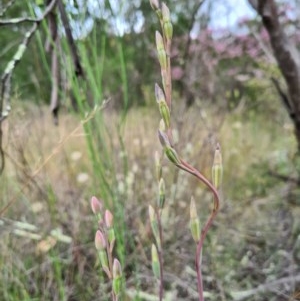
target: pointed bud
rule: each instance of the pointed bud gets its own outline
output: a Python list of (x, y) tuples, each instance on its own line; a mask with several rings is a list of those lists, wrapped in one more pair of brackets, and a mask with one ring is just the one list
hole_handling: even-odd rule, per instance
[(99, 252), (99, 256), (101, 265), (103, 269), (110, 278), (110, 274), (108, 266), (108, 260), (106, 250), (106, 242), (105, 238), (103, 234), (100, 230), (97, 230), (95, 237), (95, 242), (96, 248)]
[(173, 163), (178, 166), (179, 165), (181, 164), (181, 161), (177, 153), (174, 148), (170, 147), (166, 147), (164, 148), (165, 152), (165, 153), (169, 160)]
[(113, 293), (114, 291), (115, 295), (119, 295), (121, 291), (122, 285), (122, 272), (121, 265), (119, 261), (120, 260), (114, 259), (113, 264), (113, 284), (112, 282), (113, 289)]
[(164, 22), (168, 22), (172, 21), (170, 19), (170, 11), (166, 4), (163, 1), (162, 6), (162, 12), (163, 20)]
[(164, 51), (165, 51), (163, 38), (159, 31), (156, 31), (155, 33), (155, 37), (157, 50), (158, 52), (163, 50)]
[(162, 171), (161, 158), (157, 150), (155, 153), (155, 163), (156, 175), (158, 182), (162, 176)]
[(213, 165), (212, 168), (212, 182), (216, 189), (218, 189), (221, 187), (223, 176), (223, 170), (222, 157), (221, 153), (220, 146), (218, 143), (215, 150)]
[(195, 202), (193, 197), (191, 198), (190, 209), (190, 230), (193, 238), (196, 243), (198, 243), (200, 239), (201, 235), (200, 230), (200, 221), (198, 217), (196, 206)]
[(158, 202), (158, 206), (161, 210), (164, 206), (165, 200), (165, 183), (163, 178), (161, 178), (159, 182), (159, 195)]
[(166, 51), (165, 51), (163, 39), (161, 35), (157, 30), (156, 33), (156, 41), (157, 53), (160, 65), (162, 70), (166, 70), (167, 68), (167, 58)]
[(159, 129), (161, 132), (165, 132), (166, 131), (166, 127), (164, 122), (163, 119), (161, 119), (159, 125)]
[(157, 83), (156, 85), (155, 83), (155, 92), (156, 100), (159, 106), (159, 110), (162, 118), (164, 122), (166, 127), (169, 128), (170, 126), (170, 111), (168, 106), (166, 102), (164, 93)]
[(163, 148), (167, 147), (171, 147), (169, 139), (166, 133), (160, 130), (158, 130), (158, 134), (160, 142)]
[(158, 0), (150, 0), (150, 4), (153, 10), (155, 10), (156, 14), (158, 15), (159, 19), (162, 19), (162, 14), (161, 9), (160, 9)]
[(159, 1), (157, 0), (150, 0), (150, 4), (152, 8), (152, 9), (156, 11), (158, 8), (159, 10)]
[(162, 3), (162, 13), (163, 25), (163, 29), (165, 36), (169, 42), (170, 41), (171, 41), (173, 33), (173, 28), (170, 17), (170, 11), (166, 4), (164, 3)]
[(101, 213), (103, 209), (103, 205), (94, 195), (91, 199), (91, 208), (94, 214), (101, 214)]
[(111, 278), (111, 272), (109, 271), (108, 260), (106, 251), (102, 250), (100, 252), (99, 250), (99, 255), (101, 266), (109, 278)]
[(150, 204), (149, 207), (149, 217), (151, 225), (152, 232), (155, 239), (157, 243), (159, 249), (161, 249), (161, 242), (160, 238), (158, 222), (157, 221), (157, 217), (154, 209)]
[(158, 258), (158, 254), (156, 246), (153, 243), (152, 245), (151, 251), (152, 263), (152, 269), (155, 277), (158, 279), (160, 278), (160, 264)]
[(109, 228), (108, 231), (108, 240), (110, 247), (110, 252), (114, 251), (113, 250), (116, 238), (115, 237), (115, 232), (113, 228)]
[(118, 259), (115, 258), (113, 262), (113, 278), (117, 278), (122, 276), (122, 272), (121, 265)]
[(158, 134), (160, 142), (164, 149), (164, 151), (169, 160), (177, 166), (181, 164), (181, 161), (176, 151), (173, 147), (171, 147), (170, 141), (168, 135), (164, 132), (160, 130), (158, 130)]
[(105, 217), (104, 215), (105, 220), (105, 224), (108, 229), (112, 228), (113, 226), (113, 217), (112, 213), (108, 210), (105, 210)]
[(150, 205), (149, 204), (148, 210), (149, 214), (149, 218), (151, 223), (156, 220), (156, 217), (154, 208)]
[(105, 250), (106, 248), (106, 242), (105, 238), (103, 234), (100, 230), (97, 230), (95, 236), (95, 245), (97, 250)]
[(156, 100), (158, 104), (162, 102), (166, 102), (164, 93), (163, 91), (157, 83), (155, 85), (155, 94)]
[(165, 124), (167, 129), (170, 128), (170, 111), (168, 106), (166, 102), (160, 102), (159, 105), (159, 110), (162, 118)]
[(165, 22), (163, 25), (163, 29), (165, 36), (168, 41), (171, 41), (172, 40), (173, 32), (173, 26), (171, 22)]

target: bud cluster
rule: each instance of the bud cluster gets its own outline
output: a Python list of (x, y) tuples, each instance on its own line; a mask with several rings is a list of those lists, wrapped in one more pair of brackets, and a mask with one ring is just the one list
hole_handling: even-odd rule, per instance
[(95, 235), (95, 246), (98, 252), (100, 263), (103, 270), (106, 274), (108, 278), (112, 280), (112, 286), (113, 294), (115, 297), (116, 301), (121, 292), (122, 286), (122, 270), (121, 265), (118, 259), (114, 258), (114, 260), (112, 255), (116, 240), (115, 236), (114, 225), (114, 218), (112, 213), (109, 209), (104, 210), (103, 202), (94, 196), (91, 199), (91, 208), (94, 214), (96, 215), (98, 223), (98, 229)]

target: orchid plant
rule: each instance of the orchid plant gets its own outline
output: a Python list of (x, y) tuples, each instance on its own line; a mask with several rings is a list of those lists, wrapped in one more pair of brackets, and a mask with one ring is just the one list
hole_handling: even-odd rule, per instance
[[(155, 96), (161, 117), (161, 120), (158, 132), (158, 137), (163, 148), (163, 152), (170, 161), (172, 163), (180, 169), (195, 176), (201, 182), (210, 190), (213, 196), (213, 206), (210, 215), (205, 224), (201, 227), (194, 198), (191, 198), (190, 207), (190, 227), (191, 233), (196, 245), (195, 265), (197, 274), (197, 284), (199, 297), (199, 301), (204, 301), (204, 295), (202, 275), (201, 269), (203, 244), (206, 236), (218, 212), (220, 203), (220, 187), (222, 182), (223, 172), (221, 151), (219, 143), (215, 147), (214, 161), (212, 168), (212, 183), (199, 171), (181, 158), (175, 149), (172, 136), (171, 115), (172, 93), (171, 68), (171, 48), (173, 32), (169, 9), (165, 3), (160, 4), (158, 0), (150, 0), (151, 7), (154, 9), (159, 19), (162, 32), (156, 31), (155, 35), (157, 54), (161, 70), (162, 88), (157, 84), (155, 84)], [(158, 170), (159, 194), (159, 202), (155, 211), (150, 205), (149, 210), (150, 221), (156, 244), (152, 246), (152, 264), (154, 275), (160, 280), (159, 297), (160, 301), (163, 299), (163, 272), (162, 241), (162, 230), (160, 218), (164, 203), (165, 196), (164, 193), (164, 184), (161, 172), (160, 159), (156, 159)]]

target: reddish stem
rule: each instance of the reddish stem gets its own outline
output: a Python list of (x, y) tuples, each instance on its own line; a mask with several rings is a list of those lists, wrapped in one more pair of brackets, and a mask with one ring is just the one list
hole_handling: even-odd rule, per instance
[(218, 192), (214, 186), (197, 170), (193, 167), (184, 161), (180, 159), (180, 164), (177, 165), (179, 168), (193, 175), (202, 182), (210, 189), (214, 196), (214, 207), (210, 216), (202, 230), (200, 239), (197, 244), (196, 257), (195, 261), (197, 274), (197, 284), (199, 296), (199, 301), (204, 301), (203, 290), (203, 284), (201, 268), (201, 253), (203, 246), (204, 241), (208, 231), (210, 228), (217, 214), (219, 207), (220, 200)]
[(160, 265), (160, 276), (159, 293), (159, 300), (162, 301), (163, 299), (163, 259), (162, 236), (162, 229), (161, 220), (161, 216), (158, 212), (157, 214), (158, 220), (159, 231), (160, 241), (160, 247), (158, 250), (158, 254)]

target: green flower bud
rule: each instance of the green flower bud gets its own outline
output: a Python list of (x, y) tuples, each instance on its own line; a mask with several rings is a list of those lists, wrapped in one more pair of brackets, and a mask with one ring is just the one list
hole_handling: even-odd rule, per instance
[(158, 51), (157, 54), (158, 58), (161, 68), (162, 69), (166, 70), (167, 68), (167, 58), (165, 50), (160, 50), (162, 51)]
[(151, 251), (152, 261), (152, 269), (155, 277), (158, 279), (160, 278), (160, 264), (158, 258), (158, 254), (156, 246), (153, 243), (152, 245)]
[(176, 165), (180, 165), (181, 163), (180, 159), (177, 153), (174, 148), (170, 147), (171, 146), (166, 146), (165, 149), (164, 147), (165, 153), (169, 160)]
[(162, 209), (164, 207), (165, 199), (165, 183), (163, 178), (161, 178), (159, 182), (159, 194), (158, 203), (158, 207)]
[(165, 36), (168, 41), (171, 41), (173, 34), (173, 26), (171, 22), (166, 22), (163, 24), (163, 28)]
[(214, 159), (212, 169), (212, 182), (216, 189), (219, 189), (221, 186), (223, 178), (223, 170), (222, 157), (221, 153), (220, 146), (218, 143), (217, 146), (215, 150)]
[(109, 228), (107, 233), (108, 239), (108, 241), (110, 245), (110, 251), (112, 252), (115, 242), (115, 232), (113, 228)]
[(161, 159), (159, 154), (157, 150), (155, 153), (155, 163), (156, 175), (158, 182), (161, 179), (162, 175), (162, 170)]
[(166, 102), (160, 102), (159, 105), (159, 110), (162, 118), (166, 126), (166, 128), (170, 128), (170, 111), (168, 106)]
[(155, 36), (157, 50), (158, 52), (163, 50), (164, 51), (165, 51), (163, 38), (159, 31), (156, 31)]
[(119, 295), (121, 291), (122, 287), (122, 272), (121, 265), (119, 261), (120, 260), (114, 259), (113, 266), (113, 279), (112, 283), (113, 291), (115, 294), (115, 295)]
[(159, 228), (156, 214), (154, 209), (150, 204), (149, 207), (149, 217), (151, 225), (152, 232), (157, 243), (158, 248), (161, 249), (161, 242), (159, 232)]
[(108, 272), (106, 271), (109, 271), (108, 262), (107, 254), (106, 251), (102, 250), (100, 251), (99, 252), (99, 256), (101, 265), (103, 269), (106, 273), (109, 273), (108, 276), (111, 274)]

